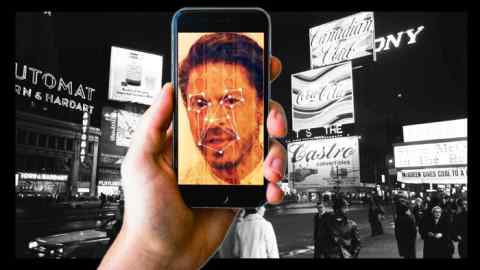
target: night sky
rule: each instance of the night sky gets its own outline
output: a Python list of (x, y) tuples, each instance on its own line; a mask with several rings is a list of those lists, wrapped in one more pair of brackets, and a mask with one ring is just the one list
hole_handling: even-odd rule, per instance
[[(356, 122), (352, 127), (353, 134), (362, 136), (360, 159), (363, 167), (371, 168), (373, 161), (381, 165), (386, 155), (393, 152), (392, 143), (402, 142), (402, 125), (467, 118), (467, 15), (462, 13), (375, 12), (375, 33), (377, 38), (423, 25), (424, 29), (418, 36), (416, 43), (408, 45), (406, 36), (399, 47), (378, 53), (376, 63), (369, 57), (353, 60), (353, 66), (363, 66), (353, 71)], [(16, 14), (16, 62), (46, 70), (69, 80), (95, 88), (95, 112), (92, 119), (92, 126), (100, 127), (101, 107), (113, 103), (107, 99), (110, 46), (114, 45), (156, 53), (164, 56), (163, 83), (170, 81), (170, 21), (172, 13), (55, 13), (50, 17), (37, 12)], [(310, 70), (308, 35), (308, 28), (350, 15), (355, 12), (316, 12), (286, 13), (272, 12), (272, 53), (283, 61), (283, 72), (272, 85), (272, 98), (283, 104), (285, 108), (290, 108), (291, 89), (290, 74)], [(81, 113), (47, 106), (46, 112), (43, 103), (37, 103), (33, 109), (23, 98), (16, 97), (17, 108), (67, 121), (81, 123)], [(362, 171), (362, 178), (371, 178), (371, 169)], [(291, 127), (290, 111), (286, 109)]]

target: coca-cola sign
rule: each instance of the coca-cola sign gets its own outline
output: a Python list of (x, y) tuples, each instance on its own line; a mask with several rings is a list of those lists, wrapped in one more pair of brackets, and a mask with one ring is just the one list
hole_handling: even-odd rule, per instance
[(373, 12), (361, 12), (356, 14), (318, 26), (310, 28), (309, 35), (310, 45), (311, 67), (314, 68), (320, 67), (374, 54), (374, 19)]
[(288, 148), (288, 164), (290, 179), (293, 183), (295, 188), (312, 188), (333, 187), (337, 186), (342, 187), (360, 186), (360, 180), (359, 154), (358, 141), (358, 137), (353, 136), (351, 137), (343, 137), (331, 139), (313, 140), (289, 143)]
[(342, 64), (325, 67), (294, 74), (291, 76), (292, 84), (292, 125), (294, 132), (299, 130), (354, 123), (353, 83), (352, 76), (352, 66), (350, 61)]

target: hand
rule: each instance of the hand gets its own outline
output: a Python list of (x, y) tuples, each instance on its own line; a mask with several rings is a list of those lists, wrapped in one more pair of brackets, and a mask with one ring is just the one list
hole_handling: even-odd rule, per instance
[[(171, 122), (173, 106), (172, 84), (166, 84), (161, 93), (145, 113), (135, 133), (130, 147), (122, 165), (122, 182), (125, 198), (124, 222), (119, 234), (101, 262), (100, 269), (189, 269), (200, 268), (217, 249), (223, 240), (228, 229), (238, 211), (230, 209), (192, 209), (186, 206), (177, 187), (177, 178), (172, 166), (172, 129)], [(264, 175), (270, 182), (267, 188), (266, 197), (268, 202), (274, 204), (281, 202), (283, 193), (276, 183), (283, 178), (286, 161), (286, 152), (282, 145), (272, 138), (270, 150), (265, 160)], [(287, 133), (287, 126), (285, 112), (279, 103), (270, 100), (270, 110), (267, 120), (268, 133), (272, 137), (284, 137)], [(281, 63), (275, 56), (271, 61), (271, 80), (275, 79), (281, 71)]]
[(438, 239), (441, 238), (443, 236), (442, 233), (438, 233), (434, 236)]
[(432, 232), (428, 232), (427, 236), (428, 235), (430, 237), (434, 237), (434, 234)]

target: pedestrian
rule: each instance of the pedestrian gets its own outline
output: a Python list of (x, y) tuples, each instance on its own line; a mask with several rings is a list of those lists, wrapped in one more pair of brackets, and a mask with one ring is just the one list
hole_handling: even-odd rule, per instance
[(468, 221), (467, 218), (468, 214), (467, 209), (467, 201), (463, 199), (458, 199), (457, 203), (458, 207), (458, 210), (455, 216), (453, 225), (454, 229), (454, 238), (453, 236), (454, 241), (458, 242), (458, 251), (460, 258), (467, 258), (468, 236), (467, 225)]
[(424, 249), (423, 253), (425, 258), (452, 258), (454, 247), (452, 242), (451, 231), (451, 225), (448, 219), (442, 216), (442, 208), (437, 205), (432, 208), (432, 214), (427, 218), (423, 224), (423, 230), (421, 230), (421, 235), (424, 242)]
[(102, 192), (100, 195), (101, 205), (100, 203), (100, 208), (103, 208), (105, 206), (106, 200), (106, 195)]
[(360, 241), (358, 231), (357, 224), (346, 216), (346, 212), (348, 205), (347, 201), (342, 198), (335, 198), (333, 205), (334, 211), (331, 215), (330, 213), (324, 215), (325, 220), (320, 223), (318, 229), (316, 238), (320, 239), (316, 247), (318, 250), (317, 254), (318, 258), (342, 258), (346, 259), (353, 258), (357, 258), (360, 251)]
[(233, 256), (237, 258), (279, 258), (279, 253), (275, 233), (272, 224), (264, 218), (265, 206), (261, 206), (257, 208), (249, 209), (245, 209), (245, 217), (237, 224), (234, 242)]
[(317, 211), (318, 211), (314, 216), (314, 258), (320, 258), (322, 244), (326, 239), (321, 237), (327, 235), (323, 233), (320, 231), (326, 228), (324, 224), (326, 220), (326, 216), (331, 215), (329, 214), (331, 213), (326, 211), (325, 206), (323, 202), (319, 201), (317, 204)]
[(370, 198), (369, 205), (369, 210), (368, 215), (369, 221), (371, 228), (371, 236), (374, 236), (383, 234), (383, 227), (381, 221), (383, 218), (385, 213), (382, 206), (381, 205), (379, 199), (379, 197), (372, 197), (374, 198)]
[(419, 197), (415, 199), (415, 204), (413, 210), (414, 217), (416, 222), (416, 226), (419, 227), (421, 223), (424, 216), (425, 209), (424, 208), (423, 200)]
[(400, 201), (397, 205), (396, 209), (397, 215), (395, 222), (395, 234), (397, 241), (398, 250), (401, 257), (408, 259), (412, 259), (416, 258), (416, 245), (417, 229), (414, 215), (411, 213), (410, 209), (405, 202)]

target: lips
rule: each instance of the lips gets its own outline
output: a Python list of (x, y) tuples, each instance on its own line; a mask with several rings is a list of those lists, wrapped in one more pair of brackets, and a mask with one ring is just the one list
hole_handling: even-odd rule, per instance
[(211, 137), (213, 138), (208, 138), (204, 141), (204, 145), (205, 144), (216, 149), (219, 149), (223, 147), (232, 141), (233, 141), (233, 138), (225, 137)]

